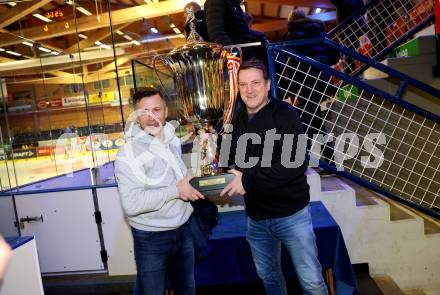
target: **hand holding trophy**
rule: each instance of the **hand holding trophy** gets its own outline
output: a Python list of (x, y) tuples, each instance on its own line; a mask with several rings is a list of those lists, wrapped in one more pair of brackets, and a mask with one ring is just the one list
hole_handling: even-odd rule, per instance
[[(233, 54), (235, 48), (225, 51), (220, 44), (204, 42), (196, 32), (194, 24), (190, 23), (191, 32), (185, 45), (175, 49), (168, 54), (160, 57), (168, 69), (172, 72), (173, 78), (179, 97), (178, 108), (185, 120), (192, 123), (197, 131), (199, 140), (195, 141), (196, 145), (194, 149), (197, 154), (197, 175), (191, 180), (191, 184), (206, 196), (218, 195), (226, 185), (234, 179), (234, 174), (221, 172), (216, 144), (216, 133), (213, 126), (223, 126), (231, 122), (237, 92), (236, 81), (236, 75), (240, 61), (241, 50)], [(230, 90), (229, 95), (225, 96), (225, 83), (224, 76), (226, 61), (230, 75)], [(186, 11), (188, 22), (194, 19), (192, 9)], [(156, 59), (153, 65), (156, 69)]]

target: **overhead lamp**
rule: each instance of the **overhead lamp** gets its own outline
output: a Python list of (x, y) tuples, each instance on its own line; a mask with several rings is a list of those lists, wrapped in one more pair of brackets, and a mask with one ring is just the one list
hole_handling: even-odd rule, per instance
[(149, 29), (151, 30), (150, 31), (155, 34), (159, 33), (158, 29), (154, 27), (153, 27)]
[(130, 41), (134, 39), (128, 35), (124, 34), (123, 37), (128, 40)]
[(321, 8), (320, 8), (316, 8), (315, 13), (317, 14), (323, 11), (322, 10)]
[(37, 13), (32, 15), (37, 18), (46, 22), (52, 22), (52, 20), (40, 14)]
[(8, 2), (9, 5), (12, 6), (12, 7), (18, 5), (14, 2)]
[(51, 50), (44, 47), (38, 47), (39, 50), (45, 52), (50, 53), (51, 51)]
[(169, 27), (170, 25), (170, 28), (175, 28), (176, 27), (174, 23), (170, 23)]
[(141, 45), (141, 43), (140, 42), (136, 40), (132, 40), (131, 42), (135, 45)]
[(0, 47), (0, 52), (5, 51), (5, 49), (1, 48)]
[(125, 34), (121, 31), (119, 30), (114, 31), (119, 35), (121, 35), (121, 36)]
[(57, 56), (60, 54), (59, 52), (55, 51), (51, 51), (51, 54)]
[(111, 47), (99, 41), (96, 41), (95, 44), (103, 48), (107, 49), (111, 49)]
[(76, 6), (76, 9), (85, 15), (89, 16), (93, 14), (86, 9), (80, 6)]
[(79, 33), (81, 34), (78, 34), (79, 37), (83, 39), (87, 39), (88, 37), (86, 35)]
[(25, 41), (24, 41), (21, 43), (30, 47), (33, 47), (33, 43)]
[(181, 34), (181, 31), (176, 27), (172, 29), (174, 30), (173, 31), (177, 34)]
[(19, 56), (21, 56), (21, 54), (13, 51), (8, 51), (10, 50), (6, 51), (6, 53), (8, 53), (12, 55)]

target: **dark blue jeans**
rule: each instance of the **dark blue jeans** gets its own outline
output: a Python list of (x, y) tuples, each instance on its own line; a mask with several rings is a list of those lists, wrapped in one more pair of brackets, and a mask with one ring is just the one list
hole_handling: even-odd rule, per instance
[(290, 255), (304, 295), (327, 295), (328, 291), (324, 280), (321, 273), (321, 267), (318, 257), (317, 248), (311, 218), (310, 207), (309, 205), (292, 215), (286, 217), (260, 220), (258, 221), (248, 218), (247, 240), (250, 245), (258, 276), (262, 279), (267, 295), (287, 295), (287, 291), (285, 279), (281, 267), (281, 244), (284, 244)]
[(137, 275), (136, 284), (134, 292), (135, 295), (163, 295), (165, 289), (167, 276), (176, 295), (195, 295), (194, 268), (194, 247), (189, 225), (189, 221), (177, 229), (168, 231), (154, 232), (144, 231), (132, 228), (132, 232), (134, 244), (134, 248), (137, 270)]

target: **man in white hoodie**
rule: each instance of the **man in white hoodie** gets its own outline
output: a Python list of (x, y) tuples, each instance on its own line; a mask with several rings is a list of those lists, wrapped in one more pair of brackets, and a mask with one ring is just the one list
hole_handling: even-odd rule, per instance
[(193, 211), (190, 201), (200, 200), (204, 196), (190, 185), (186, 167), (182, 160), (180, 142), (174, 132), (174, 126), (166, 122), (167, 112), (166, 102), (160, 92), (156, 89), (149, 87), (136, 92), (133, 97), (133, 105), (135, 110), (127, 121), (125, 138), (126, 142), (119, 152), (115, 161), (115, 170), (122, 206), (132, 230), (136, 263), (138, 273), (134, 294), (164, 294), (167, 276), (176, 294), (195, 294), (194, 271), (194, 246), (188, 223)]

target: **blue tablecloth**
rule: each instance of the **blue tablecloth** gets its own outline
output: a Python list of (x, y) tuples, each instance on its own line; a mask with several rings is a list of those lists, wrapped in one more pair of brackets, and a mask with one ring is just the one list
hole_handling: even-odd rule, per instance
[[(244, 211), (233, 211), (219, 214), (219, 224), (213, 231), (208, 242), (207, 258), (198, 262), (196, 268), (195, 276), (197, 285), (213, 285), (236, 284), (249, 282), (258, 280), (250, 249), (245, 237), (246, 230), (247, 218)], [(340, 228), (321, 202), (311, 202), (311, 209), (313, 225), (316, 236), (319, 255), (318, 257), (324, 270), (328, 269), (332, 269), (334, 277), (336, 294), (355, 294), (357, 289), (357, 283), (347, 251)], [(294, 275), (293, 267), (287, 252), (283, 252), (283, 267), (289, 277)]]
[(22, 237), (5, 237), (6, 242), (7, 242), (12, 249), (15, 249), (24, 244), (34, 239), (34, 237), (32, 236), (26, 236)]

